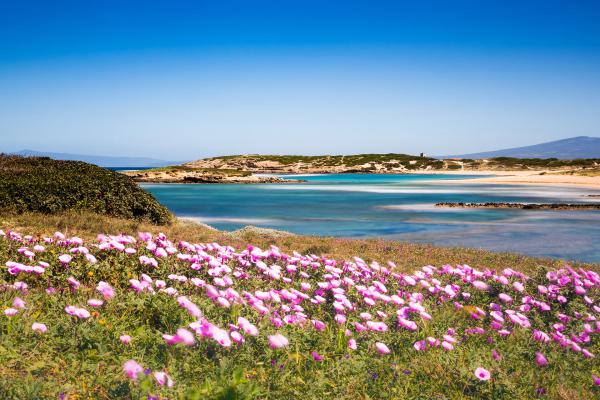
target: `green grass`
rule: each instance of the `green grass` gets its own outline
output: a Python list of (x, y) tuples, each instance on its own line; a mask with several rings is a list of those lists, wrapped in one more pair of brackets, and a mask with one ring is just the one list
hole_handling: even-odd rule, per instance
[(82, 162), (74, 161), (62, 161), (41, 157), (24, 157), (0, 155), (0, 210), (5, 213), (40, 212), (46, 214), (53, 214), (68, 210), (76, 210), (87, 211), (116, 217), (150, 221), (159, 224), (169, 223), (172, 219), (171, 213), (150, 194), (137, 186), (132, 179), (122, 174)]
[[(142, 266), (133, 258), (114, 252), (101, 255), (97, 264), (90, 265), (77, 258), (66, 268), (56, 264), (55, 258), (66, 251), (59, 246), (47, 246), (45, 258), (52, 263), (43, 279), (26, 276), (17, 277), (29, 284), (29, 293), (21, 296), (28, 306), (20, 315), (10, 318), (0, 315), (0, 398), (22, 399), (57, 398), (62, 392), (70, 399), (146, 398), (148, 393), (171, 399), (328, 398), (351, 399), (537, 399), (536, 390), (543, 387), (546, 399), (594, 399), (599, 391), (591, 386), (590, 369), (598, 371), (598, 364), (573, 353), (533, 342), (529, 331), (516, 329), (514, 334), (491, 345), (485, 335), (474, 335), (449, 353), (437, 348), (418, 353), (411, 347), (415, 340), (444, 334), (449, 325), (459, 330), (475, 325), (466, 313), (456, 311), (451, 302), (439, 307), (431, 299), (423, 303), (433, 315), (433, 320), (419, 322), (418, 334), (400, 330), (385, 336), (385, 342), (392, 350), (392, 356), (376, 356), (371, 349), (378, 336), (362, 337), (359, 351), (350, 352), (346, 349), (343, 331), (333, 324), (321, 334), (312, 329), (281, 328), (293, 345), (284, 350), (269, 350), (265, 336), (276, 332), (266, 318), (257, 324), (262, 334), (238, 348), (221, 348), (208, 341), (199, 341), (194, 347), (166, 346), (160, 335), (192, 322), (191, 318), (169, 295), (133, 294), (128, 288), (128, 279), (146, 272), (156, 279), (171, 274), (195, 275), (186, 265), (173, 259), (161, 261), (157, 269)], [(358, 255), (368, 260), (396, 261), (399, 271), (413, 271), (424, 265), (455, 264), (460, 260), (478, 267), (502, 268), (509, 267), (531, 273), (533, 287), (546, 270), (564, 266), (561, 262), (474, 250), (448, 249), (373, 240), (353, 240), (301, 237), (271, 238), (254, 236), (232, 241), (227, 235), (196, 225), (180, 223), (159, 227), (134, 221), (71, 213), (47, 218), (34, 214), (2, 217), (2, 227), (19, 228), (23, 233), (50, 234), (57, 229), (91, 239), (100, 231), (134, 233), (137, 229), (167, 232), (174, 239), (186, 239), (191, 242), (217, 241), (242, 249), (249, 242), (266, 248), (270, 242), (306, 253), (328, 254), (342, 260)], [(67, 315), (63, 310), (66, 305), (84, 305), (89, 297), (100, 297), (93, 289), (100, 279), (115, 287), (118, 294), (84, 322)], [(158, 388), (149, 378), (133, 384), (122, 373), (122, 363), (132, 358), (154, 371), (166, 369), (176, 382), (172, 389)], [(182, 284), (173, 284), (181, 293), (188, 295), (211, 321), (222, 326), (236, 319), (242, 310), (236, 307), (224, 311), (202, 294)], [(8, 260), (25, 261), (16, 253), (21, 244), (0, 240), (0, 264)], [(66, 290), (50, 296), (45, 293), (46, 287), (67, 288), (67, 276), (77, 278), (83, 286), (75, 292)], [(494, 376), (492, 381), (480, 382), (473, 378), (473, 369), (483, 364)], [(547, 368), (537, 368), (532, 355), (539, 350), (545, 353), (550, 363)], [(49, 331), (42, 335), (34, 334), (29, 327), (35, 321), (47, 323)], [(0, 291), (0, 304), (7, 307), (18, 294), (12, 291)], [(582, 305), (575, 299), (560, 310), (568, 314), (582, 310)], [(486, 304), (495, 299), (475, 293), (474, 304)], [(10, 283), (16, 280), (2, 269), (0, 273), (0, 283)], [(316, 349), (326, 360), (317, 364), (308, 353)], [(117, 340), (124, 332), (134, 338), (127, 347)], [(261, 287), (260, 281), (250, 280), (245, 284), (248, 291)], [(600, 353), (600, 344), (595, 340), (586, 347), (596, 354)], [(504, 358), (495, 362), (489, 352), (494, 347)], [(320, 319), (331, 323), (331, 314), (316, 314)], [(246, 310), (242, 313), (255, 322), (260, 318)], [(395, 308), (381, 306), (381, 310), (393, 315)], [(319, 313), (317, 308), (307, 307), (307, 313)], [(546, 321), (534, 320), (535, 325), (545, 325)]]

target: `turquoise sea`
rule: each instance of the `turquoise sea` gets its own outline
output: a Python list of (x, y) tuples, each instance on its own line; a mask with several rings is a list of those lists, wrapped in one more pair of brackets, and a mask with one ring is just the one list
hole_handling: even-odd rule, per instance
[(334, 174), (290, 176), (308, 181), (300, 184), (230, 185), (183, 184), (148, 184), (142, 185), (178, 216), (191, 218), (222, 230), (234, 230), (247, 225), (272, 228), (302, 234), (361, 238), (380, 237), (394, 240), (431, 243), (444, 246), (462, 246), (600, 263), (600, 211), (542, 211), (487, 209), (446, 209), (433, 207), (436, 202), (485, 202), (492, 201), (515, 202), (600, 202), (599, 198), (586, 196), (592, 194), (600, 195), (599, 190), (542, 186), (505, 185), (456, 182), (471, 177), (464, 175), (420, 175)]

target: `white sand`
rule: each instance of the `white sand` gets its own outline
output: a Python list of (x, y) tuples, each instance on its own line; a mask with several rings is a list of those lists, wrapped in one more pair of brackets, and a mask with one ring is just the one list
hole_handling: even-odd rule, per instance
[(415, 173), (443, 174), (452, 175), (494, 175), (496, 176), (468, 179), (452, 180), (453, 183), (486, 183), (509, 184), (526, 184), (541, 185), (590, 187), (600, 189), (600, 176), (586, 176), (563, 174), (558, 171), (543, 171), (539, 170), (535, 171), (513, 171), (479, 170), (475, 171), (465, 170), (453, 170), (451, 171), (420, 171)]

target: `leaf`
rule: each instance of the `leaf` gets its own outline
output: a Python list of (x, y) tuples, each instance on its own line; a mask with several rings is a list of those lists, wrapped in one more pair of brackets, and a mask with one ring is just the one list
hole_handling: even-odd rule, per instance
[(27, 367), (26, 369), (28, 372), (32, 372), (40, 370), (46, 367), (46, 362), (41, 360), (39, 361), (37, 361)]

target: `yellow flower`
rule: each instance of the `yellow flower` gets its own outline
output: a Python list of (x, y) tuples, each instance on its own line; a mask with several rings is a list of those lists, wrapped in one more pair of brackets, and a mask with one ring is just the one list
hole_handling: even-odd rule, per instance
[(477, 308), (474, 306), (464, 306), (463, 309), (463, 311), (469, 314), (476, 314), (477, 312)]
[(106, 323), (107, 322), (103, 319), (100, 319), (99, 322), (100, 325), (105, 325)]
[(90, 271), (86, 274), (90, 277), (92, 277), (94, 274), (94, 272), (92, 271)]

